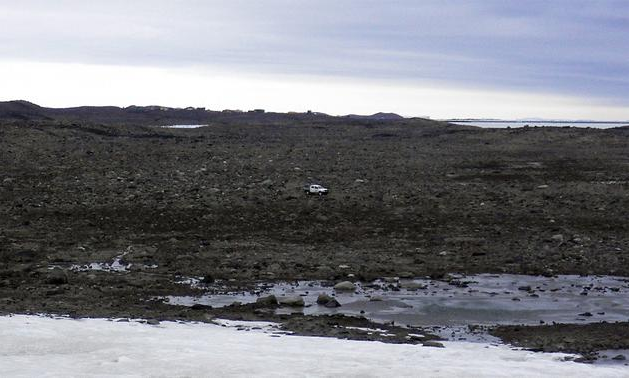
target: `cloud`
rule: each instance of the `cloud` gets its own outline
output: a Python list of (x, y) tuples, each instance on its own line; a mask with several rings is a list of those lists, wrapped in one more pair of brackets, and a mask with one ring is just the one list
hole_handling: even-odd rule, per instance
[(397, 86), (439, 86), (464, 88), (468, 90), (527, 92), (605, 101), (614, 106), (628, 106), (628, 1), (597, 1), (567, 0), (512, 2), (485, 0), (474, 1), (456, 0), (423, 2), (413, 1), (384, 2), (371, 0), (317, 1), (276, 0), (262, 2), (240, 1), (93, 1), (64, 0), (55, 2), (26, 0), (0, 4), (0, 18), (4, 31), (0, 36), (0, 55), (6, 60), (168, 68), (198, 67), (249, 74), (345, 77), (356, 81), (387, 80)]

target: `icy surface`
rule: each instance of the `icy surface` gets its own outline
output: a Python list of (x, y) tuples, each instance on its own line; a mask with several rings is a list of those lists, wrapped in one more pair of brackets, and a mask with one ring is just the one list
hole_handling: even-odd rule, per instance
[(622, 377), (628, 375), (627, 366), (601, 366), (562, 361), (566, 354), (545, 354), (475, 343), (444, 342), (446, 348), (440, 348), (323, 338), (278, 335), (272, 332), (273, 323), (224, 322), (220, 325), (166, 322), (153, 326), (132, 322), (115, 322), (103, 319), (75, 320), (21, 315), (0, 318), (0, 377), (101, 377), (105, 376), (204, 377), (212, 376), (231, 377), (302, 377), (340, 376), (381, 377), (385, 376), (408, 377), (430, 376), (435, 377), (558, 377), (562, 376), (589, 377)]

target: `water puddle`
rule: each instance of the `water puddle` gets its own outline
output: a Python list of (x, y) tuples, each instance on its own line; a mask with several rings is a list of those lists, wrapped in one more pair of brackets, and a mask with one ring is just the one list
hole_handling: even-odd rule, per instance
[[(200, 304), (221, 307), (237, 302), (252, 303), (262, 296), (273, 294), (279, 298), (301, 296), (305, 303), (305, 307), (282, 307), (276, 310), (278, 314), (299, 312), (309, 315), (336, 314), (363, 316), (371, 320), (382, 323), (393, 322), (398, 325), (420, 327), (446, 327), (446, 332), (452, 333), (459, 329), (465, 329), (460, 333), (469, 335), (468, 325), (524, 324), (531, 325), (556, 322), (561, 323), (576, 323), (628, 321), (628, 280), (622, 277), (561, 275), (556, 277), (481, 274), (468, 276), (457, 276), (449, 282), (435, 281), (426, 279), (375, 281), (371, 283), (357, 283), (356, 291), (344, 292), (336, 291), (325, 283), (314, 281), (300, 281), (295, 283), (261, 284), (252, 292), (222, 292), (222, 288), (210, 285), (206, 288), (214, 293), (198, 297), (182, 296), (169, 296), (164, 298), (166, 303), (189, 306)], [(341, 307), (331, 308), (316, 304), (317, 296), (322, 293), (332, 296), (340, 303)], [(200, 285), (195, 279), (189, 279), (186, 283)]]

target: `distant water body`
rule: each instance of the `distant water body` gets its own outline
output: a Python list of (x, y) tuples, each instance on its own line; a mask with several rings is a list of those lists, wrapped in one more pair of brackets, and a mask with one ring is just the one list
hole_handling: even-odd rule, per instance
[(486, 128), (516, 128), (528, 126), (531, 127), (577, 127), (588, 128), (586, 127), (595, 128), (608, 128), (628, 126), (628, 121), (610, 122), (599, 122), (577, 121), (447, 121), (454, 124), (476, 126)]

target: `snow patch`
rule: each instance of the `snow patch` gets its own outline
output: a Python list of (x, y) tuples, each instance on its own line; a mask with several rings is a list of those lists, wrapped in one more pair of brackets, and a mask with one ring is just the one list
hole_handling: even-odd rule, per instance
[[(114, 322), (103, 319), (57, 319), (34, 316), (19, 315), (0, 317), (0, 377), (24, 376), (77, 377), (125, 375), (123, 376), (183, 376), (200, 377), (209, 376), (234, 377), (255, 376), (259, 377), (298, 376), (350, 376), (375, 377), (386, 376), (409, 377), (427, 376), (436, 377), (471, 376), (506, 377), (547, 377), (570, 376), (623, 377), (629, 373), (626, 366), (600, 366), (561, 361), (569, 355), (559, 353), (547, 354), (512, 349), (506, 346), (493, 346), (475, 343), (444, 342), (445, 348), (430, 348), (414, 345), (342, 340), (330, 338), (271, 335), (261, 332), (243, 332), (233, 327), (199, 323), (162, 322), (159, 328), (133, 322)], [(229, 325), (245, 324), (227, 321)], [(270, 325), (255, 323), (254, 327)]]
[(85, 265), (72, 265), (69, 270), (78, 271), (87, 271), (92, 270), (96, 271), (117, 272), (128, 272), (132, 264), (123, 264), (121, 258), (115, 258), (113, 262), (109, 264), (105, 263), (92, 263)]

